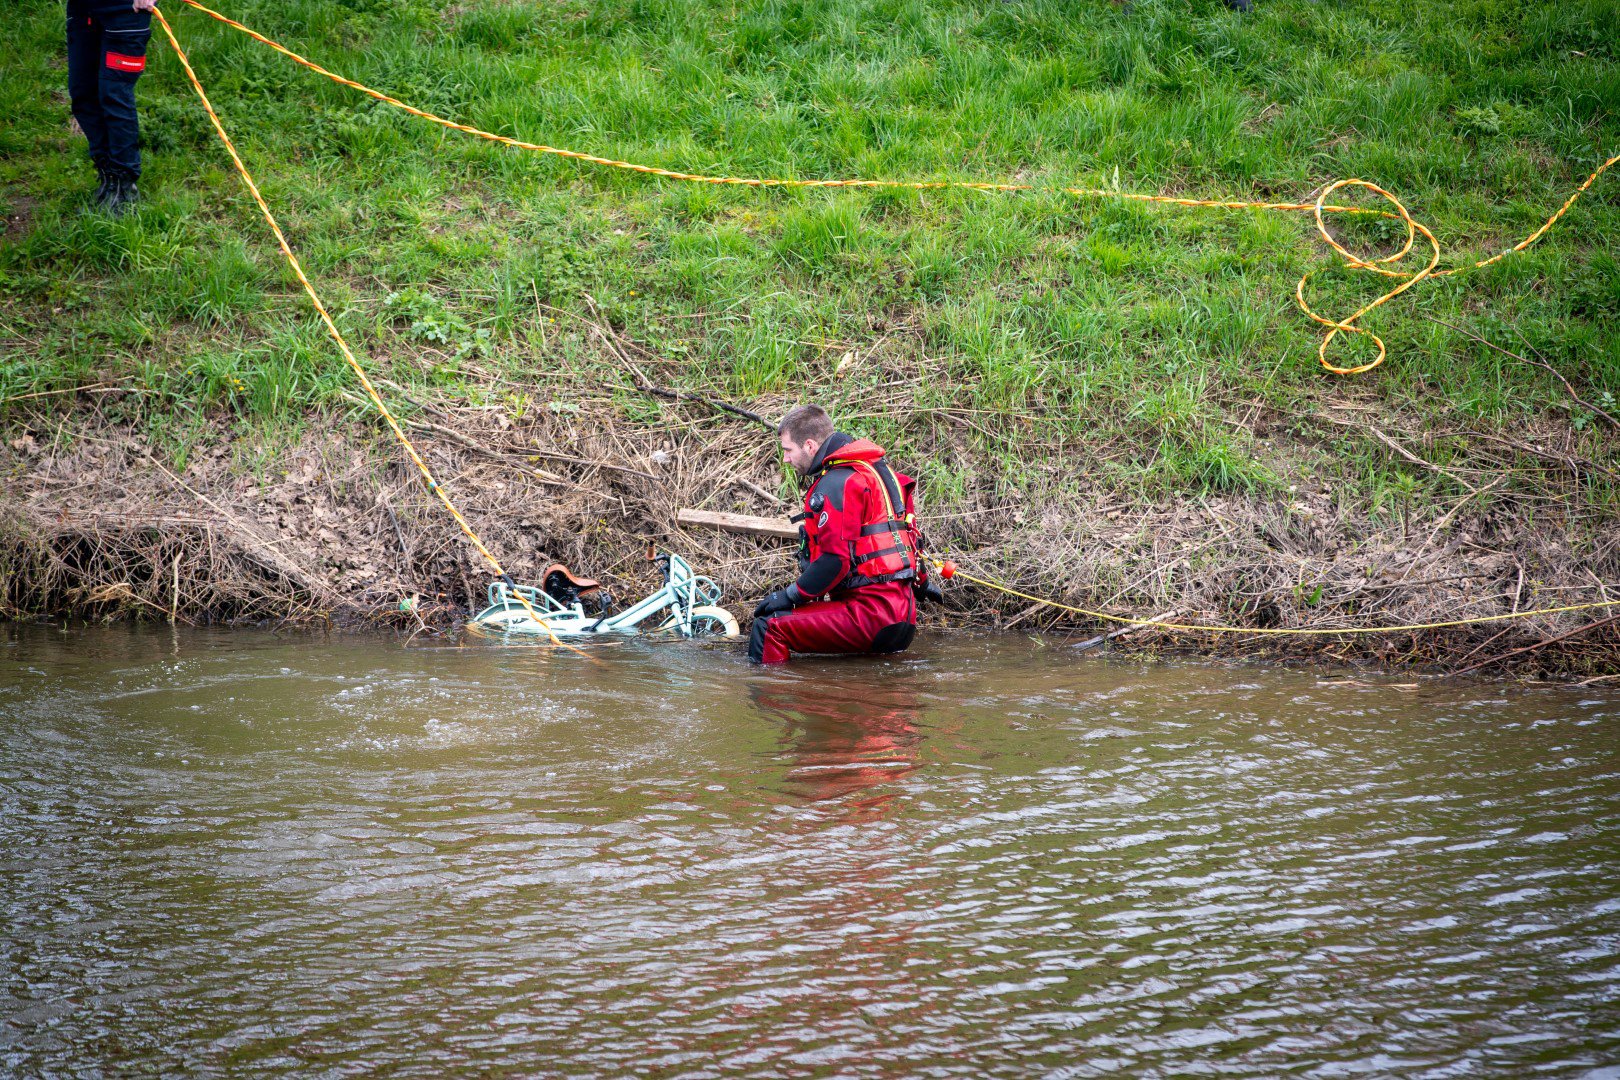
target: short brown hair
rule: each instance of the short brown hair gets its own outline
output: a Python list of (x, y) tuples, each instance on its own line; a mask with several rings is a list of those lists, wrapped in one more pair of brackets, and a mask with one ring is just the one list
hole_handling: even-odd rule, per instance
[(795, 443), (802, 444), (811, 440), (824, 444), (833, 433), (834, 427), (828, 413), (820, 406), (813, 404), (803, 404), (793, 408), (783, 417), (778, 426), (778, 435), (787, 434)]

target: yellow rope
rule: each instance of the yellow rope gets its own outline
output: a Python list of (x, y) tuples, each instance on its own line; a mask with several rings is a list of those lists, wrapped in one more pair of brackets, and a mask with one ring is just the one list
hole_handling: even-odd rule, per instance
[[(1219, 632), (1282, 636), (1339, 636), (1439, 629), (1593, 609), (1620, 607), (1620, 600), (1595, 602), (1438, 622), (1387, 626), (1344, 628), (1270, 628), (1217, 625), (1184, 624), (1120, 616), (1066, 604), (1031, 594), (953, 567), (949, 578), (960, 578), (999, 592), (1081, 615), (1121, 624), (1146, 626), (1179, 631)], [(938, 560), (931, 560), (944, 577), (945, 562)]]
[[(219, 118), (163, 13), (154, 7), (154, 13), (209, 118), (218, 137), (231, 158), (244, 184), (265, 218), (286, 260), (340, 351), (378, 410), (421, 474), (429, 491), (435, 493), (471, 543), (499, 577), (506, 577), (504, 569), (455, 506), (386, 405), (352, 351), (305, 274), (300, 262), (290, 247), (279, 225)], [(513, 592), (528, 613), (545, 629), (553, 644), (586, 655), (583, 651), (560, 641), (520, 593)]]
[[(1413, 219), (1397, 196), (1363, 179), (1341, 179), (1326, 187), (1312, 203), (1299, 203), (1195, 199), (1092, 188), (1060, 187), (1053, 190), (1079, 198), (1114, 199), (1203, 208), (1312, 212), (1318, 233), (1344, 260), (1347, 267), (1405, 280), (1344, 319), (1332, 319), (1316, 313), (1305, 299), (1305, 289), (1315, 270), (1302, 275), (1294, 291), (1297, 304), (1308, 317), (1329, 329), (1319, 345), (1319, 360), (1324, 368), (1336, 374), (1356, 374), (1376, 368), (1386, 358), (1386, 345), (1379, 336), (1355, 324), (1366, 315), (1425, 280), (1487, 266), (1532, 244), (1554, 225), (1603, 173), (1620, 161), (1620, 153), (1604, 161), (1535, 232), (1510, 248), (1472, 264), (1437, 272), (1442, 248), (1430, 229)], [(878, 188), (924, 190), (953, 189), (1008, 193), (1037, 190), (1030, 184), (962, 181), (905, 181), (861, 178), (815, 180), (719, 176), (681, 172), (523, 141), (445, 119), (333, 72), (240, 23), (193, 0), (184, 3), (266, 45), (312, 71), (409, 114), (455, 130), (510, 147), (674, 180), (719, 185), (796, 188)], [(1393, 255), (1366, 261), (1344, 248), (1328, 231), (1323, 214), (1371, 214), (1403, 221), (1407, 234), (1404, 246)], [(1369, 362), (1344, 368), (1328, 361), (1326, 351), (1339, 334), (1367, 334), (1378, 354)], [(1394, 212), (1326, 203), (1327, 197), (1344, 187), (1362, 187), (1384, 198), (1394, 207)], [(1406, 257), (1419, 233), (1432, 248), (1427, 266), (1414, 273), (1386, 268)]]
[[(1305, 287), (1315, 271), (1306, 272), (1295, 288), (1296, 303), (1307, 316), (1329, 328), (1319, 347), (1319, 360), (1330, 372), (1356, 374), (1377, 367), (1386, 357), (1385, 343), (1377, 335), (1354, 324), (1361, 318), (1422, 281), (1487, 266), (1530, 246), (1551, 228), (1604, 172), (1620, 161), (1620, 153), (1603, 162), (1538, 229), (1512, 247), (1476, 263), (1438, 272), (1441, 247), (1431, 230), (1413, 218), (1397, 196), (1365, 179), (1341, 179), (1325, 187), (1312, 203), (1279, 203), (1233, 200), (1208, 200), (1065, 186), (1056, 190), (1077, 197), (1107, 198), (1191, 207), (1311, 212), (1319, 234), (1344, 259), (1347, 267), (1403, 280), (1399, 284), (1342, 320), (1329, 319), (1312, 310), (1305, 298)], [(961, 181), (905, 181), (870, 179), (810, 180), (717, 176), (679, 172), (519, 140), (450, 121), (334, 73), (241, 24), (192, 0), (184, 3), (274, 49), (312, 71), (415, 116), (464, 133), (512, 147), (675, 180), (722, 185), (798, 188), (897, 188), (917, 190), (958, 189), (1011, 193), (1035, 190), (1035, 185)], [(220, 122), (163, 14), (153, 9), (232, 160), (275, 235), (283, 253), (343, 355), (433, 491), (483, 557), (503, 577), (504, 571), (449, 499), (381, 399), (309, 283), (264, 200)], [(1353, 635), (1437, 629), (1620, 606), (1620, 601), (1605, 601), (1431, 623), (1349, 628), (1268, 628), (1173, 623), (1125, 617), (1064, 604), (953, 568), (955, 576), (1006, 594), (1105, 621), (1189, 632), (1226, 632), (1265, 635)], [(1375, 214), (1404, 222), (1406, 242), (1394, 254), (1369, 262), (1347, 250), (1328, 231), (1324, 214)], [(1340, 333), (1366, 334), (1378, 348), (1374, 360), (1354, 367), (1338, 367), (1327, 361), (1327, 348)], [(1361, 187), (1386, 199), (1394, 212), (1327, 203), (1328, 197), (1344, 187)], [(1427, 265), (1413, 274), (1387, 268), (1408, 255), (1420, 234), (1432, 249)], [(520, 594), (515, 595), (542, 626), (546, 626)]]

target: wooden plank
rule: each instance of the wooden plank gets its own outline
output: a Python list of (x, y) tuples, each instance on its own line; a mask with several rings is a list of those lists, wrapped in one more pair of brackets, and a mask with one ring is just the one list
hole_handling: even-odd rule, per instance
[(712, 527), (731, 532), (745, 533), (797, 540), (799, 535), (797, 526), (781, 518), (772, 518), (741, 514), (682, 508), (677, 511), (677, 520), (680, 524)]

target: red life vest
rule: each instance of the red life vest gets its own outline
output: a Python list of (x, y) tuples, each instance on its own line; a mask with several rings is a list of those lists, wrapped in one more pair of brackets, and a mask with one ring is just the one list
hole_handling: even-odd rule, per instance
[[(883, 459), (884, 450), (867, 440), (855, 440), (835, 450), (819, 467), (806, 493), (802, 517), (807, 559), (812, 562), (836, 543), (842, 546), (837, 552), (847, 560), (847, 573), (834, 587), (837, 591), (918, 578), (920, 540), (914, 518), (914, 478), (893, 472)], [(821, 491), (830, 476), (840, 491)]]

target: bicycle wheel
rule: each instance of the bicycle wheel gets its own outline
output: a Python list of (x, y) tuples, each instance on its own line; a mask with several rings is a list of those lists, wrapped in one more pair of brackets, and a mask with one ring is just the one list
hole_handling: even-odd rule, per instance
[[(739, 628), (735, 617), (723, 607), (706, 605), (695, 607), (692, 611), (691, 622), (692, 638), (739, 637)], [(671, 631), (676, 628), (676, 621), (671, 617), (658, 627), (658, 632)]]

